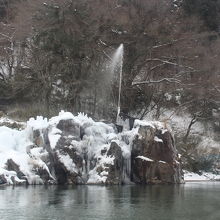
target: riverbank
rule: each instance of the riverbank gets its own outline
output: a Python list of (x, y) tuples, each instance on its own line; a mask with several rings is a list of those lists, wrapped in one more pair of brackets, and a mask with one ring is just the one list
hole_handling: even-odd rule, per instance
[(184, 181), (187, 182), (198, 182), (215, 181), (220, 181), (220, 174), (215, 174), (208, 172), (203, 172), (200, 174), (191, 172), (184, 170)]

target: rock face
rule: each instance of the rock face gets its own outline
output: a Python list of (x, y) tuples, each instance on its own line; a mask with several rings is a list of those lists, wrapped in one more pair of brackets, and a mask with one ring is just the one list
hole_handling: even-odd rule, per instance
[(140, 126), (138, 133), (133, 143), (132, 149), (131, 170), (131, 180), (136, 183), (145, 184), (177, 183), (181, 183), (183, 182), (181, 166), (176, 148), (175, 147), (173, 138), (170, 132), (161, 130), (151, 126)]
[(116, 184), (124, 184), (133, 182), (139, 184), (182, 183), (182, 173), (181, 166), (172, 136), (170, 132), (164, 128), (162, 124), (158, 122), (147, 122), (136, 120), (134, 122), (134, 127), (130, 130), (124, 130), (119, 134), (115, 125), (96, 122), (82, 114), (74, 116), (70, 113), (63, 112), (58, 116), (53, 118), (48, 121), (42, 118), (33, 119), (28, 122), (25, 133), (28, 139), (28, 144), (26, 147), (26, 167), (28, 167), (28, 173), (22, 164), (14, 158), (8, 158), (3, 169), (8, 172), (11, 172), (9, 176), (1, 174), (0, 168), (0, 184), (8, 183), (15, 184), (23, 183), (32, 184)]
[(123, 175), (122, 177), (123, 171), (123, 160), (122, 151), (118, 144), (116, 142), (112, 142), (108, 151), (107, 154), (108, 157), (114, 157), (114, 160), (112, 165), (111, 163), (108, 167), (108, 176), (106, 182), (108, 184), (122, 184), (123, 182)]
[(7, 180), (5, 176), (2, 174), (0, 176), (0, 185), (2, 185), (7, 184)]

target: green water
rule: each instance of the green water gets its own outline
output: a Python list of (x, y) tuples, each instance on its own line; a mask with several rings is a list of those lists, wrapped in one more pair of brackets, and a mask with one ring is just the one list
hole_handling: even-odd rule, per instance
[(117, 220), (121, 219), (132, 220), (180, 220), (213, 220), (211, 219), (220, 220), (220, 182), (213, 183), (208, 182), (204, 183), (188, 183), (184, 185), (174, 186), (111, 186), (107, 187), (97, 186), (84, 186), (68, 187), (46, 186), (16, 187), (0, 187), (0, 219), (3, 220), (69, 220), (73, 219), (80, 220)]

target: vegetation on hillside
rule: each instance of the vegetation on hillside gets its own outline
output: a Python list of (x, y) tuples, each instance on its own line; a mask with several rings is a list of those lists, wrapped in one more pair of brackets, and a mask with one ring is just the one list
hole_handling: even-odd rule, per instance
[[(83, 111), (96, 118), (114, 119), (116, 114), (117, 92), (118, 84), (117, 73), (110, 83), (108, 65), (111, 55), (121, 42), (125, 45), (125, 51), (123, 73), (122, 98), (122, 111), (127, 114), (132, 114), (139, 118), (146, 116), (149, 112), (154, 111), (156, 117), (160, 117), (161, 109), (174, 107), (178, 110), (188, 110), (192, 115), (192, 119), (212, 120), (212, 111), (218, 109), (220, 104), (219, 62), (220, 56), (219, 20), (220, 0), (186, 0), (182, 1), (160, 0), (121, 0), (115, 1), (101, 0), (80, 1), (70, 0), (21, 0), (17, 1), (9, 0), (1, 0), (0, 5), (0, 54), (1, 58), (0, 71), (0, 106), (4, 109), (21, 108), (25, 106), (34, 114), (52, 115), (61, 109), (65, 109), (74, 112)], [(27, 111), (25, 114), (30, 115)]]

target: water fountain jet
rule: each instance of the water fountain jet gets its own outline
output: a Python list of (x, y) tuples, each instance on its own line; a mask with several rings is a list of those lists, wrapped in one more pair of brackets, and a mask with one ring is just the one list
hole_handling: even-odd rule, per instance
[(120, 44), (120, 45), (117, 49), (115, 53), (113, 54), (111, 66), (111, 72), (114, 74), (118, 69), (119, 71), (119, 87), (118, 96), (117, 111), (116, 124), (119, 120), (119, 116), (121, 108), (121, 96), (122, 80), (123, 64), (124, 47), (123, 44)]

